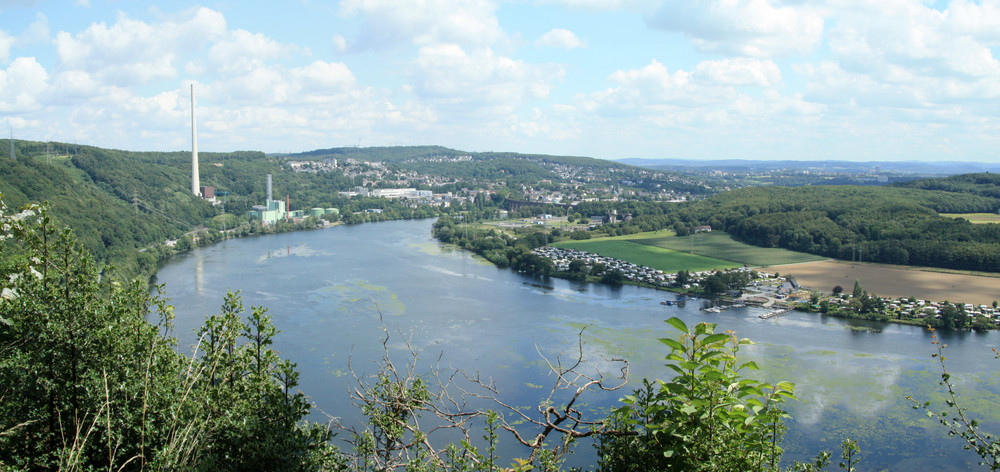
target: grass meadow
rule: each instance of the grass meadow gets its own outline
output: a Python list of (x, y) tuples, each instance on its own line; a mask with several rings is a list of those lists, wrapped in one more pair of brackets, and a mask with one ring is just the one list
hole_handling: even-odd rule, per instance
[(734, 241), (724, 232), (700, 233), (680, 238), (667, 231), (655, 231), (622, 236), (584, 240), (567, 240), (552, 245), (556, 247), (577, 249), (650, 267), (672, 273), (680, 270), (699, 271), (738, 267), (742, 265), (764, 266), (810, 262), (825, 260), (823, 257), (776, 248), (762, 248)]
[(672, 236), (642, 237), (633, 239), (632, 242), (714, 258), (752, 266), (766, 266), (821, 261), (827, 258), (810, 254), (777, 248), (764, 248), (750, 245), (731, 239), (727, 233), (721, 232), (710, 232), (681, 237)]
[(974, 224), (980, 224), (993, 223), (1000, 224), (1000, 214), (994, 213), (939, 213), (940, 216), (952, 218), (963, 218)]
[(639, 243), (624, 239), (606, 239), (602, 238), (589, 240), (571, 240), (561, 242), (551, 245), (555, 247), (577, 249), (646, 266), (666, 272), (673, 273), (683, 270), (694, 271), (701, 271), (724, 268), (739, 267), (741, 264), (705, 256), (697, 255)]

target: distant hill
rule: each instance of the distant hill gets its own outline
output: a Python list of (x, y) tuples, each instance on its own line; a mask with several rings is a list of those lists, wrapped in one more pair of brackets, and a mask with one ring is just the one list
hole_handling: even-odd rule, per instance
[(506, 160), (523, 160), (600, 168), (627, 167), (631, 165), (615, 161), (578, 156), (560, 156), (506, 152), (471, 152), (452, 149), (440, 146), (395, 146), (393, 147), (346, 147), (323, 149), (291, 154), (280, 154), (280, 156), (292, 160), (316, 160), (328, 158), (346, 159), (351, 158), (363, 161), (378, 161), (394, 164), (400, 164), (428, 158), (450, 158), (466, 156), (475, 162)]
[(871, 173), (876, 171), (881, 172), (906, 173), (942, 176), (969, 173), (1000, 172), (1000, 164), (972, 162), (883, 161), (858, 162), (852, 161), (803, 161), (791, 160), (771, 161), (734, 159), (718, 160), (672, 159), (648, 159), (628, 158), (616, 160), (622, 163), (646, 168), (670, 170), (718, 170), (746, 172), (784, 170), (819, 170), (831, 172), (858, 172)]
[(937, 190), (955, 193), (966, 193), (996, 198), (1000, 198), (1000, 174), (992, 173), (977, 173), (958, 175), (942, 178), (920, 179), (898, 184), (899, 187), (918, 188), (928, 190)]

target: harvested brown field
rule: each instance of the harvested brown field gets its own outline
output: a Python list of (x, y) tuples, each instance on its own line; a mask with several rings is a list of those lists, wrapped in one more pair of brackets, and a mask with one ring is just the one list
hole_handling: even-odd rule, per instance
[(853, 289), (855, 280), (859, 280), (864, 289), (870, 293), (891, 297), (912, 297), (933, 301), (945, 301), (991, 305), (994, 300), (1000, 300), (1000, 278), (994, 277), (938, 272), (915, 268), (874, 264), (867, 264), (836, 261), (817, 262), (771, 266), (769, 270), (792, 276), (804, 287), (830, 292), (834, 286), (841, 285), (848, 294)]

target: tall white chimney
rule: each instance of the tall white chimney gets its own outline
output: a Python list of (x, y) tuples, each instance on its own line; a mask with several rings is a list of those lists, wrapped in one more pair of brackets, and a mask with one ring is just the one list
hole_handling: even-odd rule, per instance
[(194, 85), (192, 82), (191, 87), (191, 117), (192, 139), (192, 193), (200, 196), (200, 182), (198, 157), (197, 138), (196, 123), (195, 102)]
[(271, 174), (267, 174), (266, 179), (266, 196), (268, 201), (272, 200), (272, 176)]

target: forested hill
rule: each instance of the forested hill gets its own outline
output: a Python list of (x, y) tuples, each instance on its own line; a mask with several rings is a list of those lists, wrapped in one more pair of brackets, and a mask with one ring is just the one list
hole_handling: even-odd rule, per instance
[[(179, 236), (189, 229), (195, 219), (185, 219), (181, 216), (168, 217), (162, 212), (152, 213), (130, 205), (133, 192), (148, 202), (144, 187), (137, 185), (114, 186), (110, 182), (98, 179), (70, 163), (65, 154), (55, 157), (44, 156), (45, 146), (38, 143), (18, 142), (17, 159), (0, 158), (0, 190), (8, 207), (13, 210), (27, 203), (49, 202), (50, 213), (59, 223), (73, 228), (81, 244), (100, 261), (112, 261), (121, 269), (129, 273), (147, 273), (155, 268), (156, 258), (150, 255), (141, 255), (136, 249)], [(71, 150), (74, 159), (94, 165), (98, 162), (111, 162), (116, 159), (108, 155), (109, 151), (86, 147)], [(194, 197), (179, 199), (185, 207), (203, 209)]]
[(966, 193), (996, 198), (1000, 198), (1000, 174), (982, 173), (973, 173), (940, 178), (926, 179), (920, 179), (894, 185), (899, 187), (916, 188), (928, 190), (938, 190), (957, 193)]
[(715, 229), (723, 228), (736, 239), (766, 247), (781, 247), (840, 259), (915, 265), (994, 272), (1000, 272), (1000, 224), (974, 225), (963, 219), (941, 217), (939, 213), (997, 212), (1000, 208), (1000, 199), (971, 193), (898, 187), (809, 186), (805, 187), (751, 187), (726, 192), (692, 204), (679, 211), (678, 217), (690, 225), (709, 224)]
[[(205, 225), (222, 213), (220, 208), (192, 195), (191, 184), (190, 152), (135, 152), (53, 143), (15, 141), (15, 160), (0, 157), (0, 190), (7, 205), (13, 210), (26, 203), (49, 202), (51, 217), (75, 231), (81, 244), (101, 263), (111, 263), (127, 276), (152, 275), (162, 254), (138, 251), (179, 237), (200, 225)], [(292, 195), (300, 208), (307, 204), (331, 206), (330, 189), (349, 188), (355, 182), (338, 174), (321, 176), (297, 174), (283, 167), (280, 160), (251, 150), (227, 153), (200, 153), (201, 184), (229, 193), (225, 203), (228, 213), (242, 214), (254, 204), (260, 204), (264, 201), (265, 174), (274, 174), (277, 189), (284, 195)], [(316, 186), (324, 188), (325, 199), (320, 198)]]

